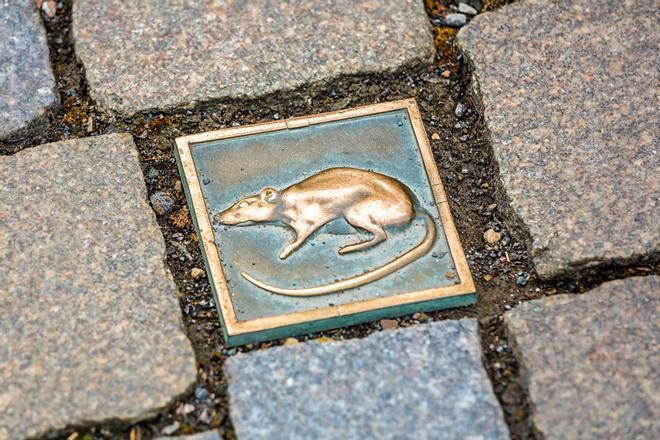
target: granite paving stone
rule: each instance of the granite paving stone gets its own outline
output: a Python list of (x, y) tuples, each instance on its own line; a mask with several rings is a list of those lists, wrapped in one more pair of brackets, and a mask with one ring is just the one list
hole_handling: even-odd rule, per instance
[(608, 282), (583, 295), (559, 295), (525, 303), (505, 315), (505, 323), (522, 368), (533, 407), (533, 421), (537, 429), (548, 439), (588, 438), (649, 439), (660, 438), (660, 399), (658, 392), (660, 385), (660, 276), (631, 278)]
[(206, 431), (200, 433), (187, 435), (175, 436), (167, 436), (157, 437), (156, 440), (222, 440), (222, 438), (217, 431)]
[(588, 0), (528, 1), (514, 3), (477, 17), (458, 34), (458, 43), (473, 65), (473, 85), (483, 110), (501, 180), (501, 208), (526, 239), (538, 274), (544, 278), (571, 276), (582, 269), (613, 264), (631, 264), (648, 257), (656, 257), (660, 251), (660, 223), (658, 219), (660, 191), (660, 156), (658, 152), (658, 96), (660, 35), (657, 31), (658, 0), (610, 0), (598, 2)]
[(490, 383), (481, 361), (481, 352), (476, 320), (467, 319), (458, 321), (444, 321), (376, 333), (365, 338), (339, 342), (311, 342), (285, 346), (234, 356), (224, 364), (228, 379), (231, 417), (238, 438), (253, 439), (285, 438), (290, 439), (339, 439), (354, 438), (373, 439), (442, 438), (447, 439), (484, 438), (493, 439), (508, 438), (508, 431)]
[(113, 420), (131, 421), (149, 416), (189, 389), (196, 381), (196, 366), (192, 348), (182, 329), (176, 286), (164, 263), (164, 242), (148, 200), (135, 146), (129, 134), (113, 134), (37, 146), (0, 159), (0, 341), (0, 439), (34, 437), (75, 425)]
[(423, 2), (415, 0), (340, 0), (331, 2), (319, 0), (265, 0), (257, 2), (208, 0), (145, 0), (138, 2), (119, 0), (75, 0), (73, 21), (76, 52), (84, 64), (91, 95), (103, 108), (129, 115), (141, 111), (176, 107), (215, 99), (254, 98), (274, 92), (292, 90), (304, 85), (321, 85), (337, 77), (394, 70), (407, 65), (431, 64), (434, 56), (433, 40)]
[(40, 17), (33, 0), (0, 0), (0, 140), (15, 140), (44, 128), (47, 123), (47, 112), (59, 106), (59, 95), (50, 64), (46, 35)]

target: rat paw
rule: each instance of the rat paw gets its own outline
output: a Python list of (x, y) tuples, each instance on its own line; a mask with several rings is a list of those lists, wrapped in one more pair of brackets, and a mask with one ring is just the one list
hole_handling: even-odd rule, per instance
[(293, 251), (293, 250), (291, 247), (287, 246), (288, 247), (284, 248), (282, 252), (280, 253), (279, 258), (282, 260), (286, 259)]

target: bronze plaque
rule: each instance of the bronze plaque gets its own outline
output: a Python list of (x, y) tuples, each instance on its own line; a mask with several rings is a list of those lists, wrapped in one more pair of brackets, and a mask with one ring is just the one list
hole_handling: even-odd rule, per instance
[(200, 241), (228, 346), (288, 336), (421, 311), (465, 305), (474, 302), (474, 286), (448, 206), (415, 100), (405, 100), (287, 120), (227, 129), (178, 138), (176, 152), (183, 183)]

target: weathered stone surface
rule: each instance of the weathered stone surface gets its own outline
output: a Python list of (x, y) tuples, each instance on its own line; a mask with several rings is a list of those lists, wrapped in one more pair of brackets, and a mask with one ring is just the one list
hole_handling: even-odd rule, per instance
[(60, 103), (55, 80), (51, 69), (45, 31), (33, 0), (0, 1), (0, 140), (13, 140), (43, 127), (47, 122), (47, 111)]
[(658, 370), (660, 363), (660, 277), (641, 277), (609, 282), (583, 295), (561, 295), (525, 303), (505, 315), (505, 321), (523, 370), (534, 409), (533, 420), (537, 428), (547, 439), (588, 438), (660, 438), (660, 399), (657, 392), (660, 385)]
[(174, 107), (201, 101), (223, 98), (252, 98), (309, 84), (320, 84), (339, 76), (392, 70), (409, 64), (430, 63), (434, 53), (433, 41), (423, 3), (416, 0), (341, 0), (332, 2), (313, 0), (269, 0), (257, 2), (206, 0), (179, 1), (147, 0), (136, 2), (120, 0), (77, 0), (74, 6), (74, 33), (77, 54), (84, 63), (92, 97), (103, 107), (128, 115), (147, 109)]
[(239, 438), (253, 439), (286, 438), (290, 439), (403, 438), (440, 438), (451, 439), (480, 438), (508, 438), (508, 431), (480, 358), (480, 344), (475, 320), (439, 322), (402, 329), (382, 331), (364, 339), (341, 342), (308, 343), (279, 347), (230, 358), (225, 366), (228, 377), (232, 421)]
[(658, 200), (660, 196), (660, 156), (658, 152), (658, 98), (659, 34), (657, 30), (657, 0), (620, 1), (561, 0), (551, 2), (531, 0), (515, 3), (477, 17), (459, 34), (458, 42), (474, 65), (474, 73), (500, 173), (504, 198), (510, 207), (510, 216), (528, 233), (533, 260), (539, 275), (546, 278), (570, 274), (577, 270), (604, 263), (626, 264), (660, 252), (660, 223), (658, 219)]
[(181, 328), (175, 283), (164, 265), (164, 241), (147, 200), (136, 149), (129, 134), (115, 134), (43, 145), (0, 158), (0, 359), (0, 438), (23, 438), (77, 424), (115, 419), (130, 420), (142, 418), (163, 407), (196, 381), (196, 368), (191, 346)]
[(156, 440), (223, 440), (217, 431), (207, 431), (201, 433), (188, 435), (178, 436), (165, 436), (156, 438)]

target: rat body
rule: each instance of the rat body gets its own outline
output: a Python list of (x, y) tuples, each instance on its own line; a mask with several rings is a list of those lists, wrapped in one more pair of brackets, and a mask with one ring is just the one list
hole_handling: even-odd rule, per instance
[(436, 230), (434, 221), (427, 213), (417, 211), (411, 191), (399, 181), (383, 174), (352, 168), (329, 168), (305, 179), (280, 191), (269, 187), (264, 189), (258, 194), (242, 199), (226, 210), (213, 216), (215, 220), (226, 225), (236, 225), (248, 222), (284, 223), (295, 231), (295, 239), (286, 245), (279, 255), (280, 259), (285, 259), (302, 245), (309, 236), (326, 224), (334, 220), (343, 219), (354, 227), (362, 229), (373, 234), (370, 239), (345, 246), (339, 249), (340, 255), (365, 249), (387, 240), (386, 227), (400, 227), (409, 225), (419, 213), (425, 218), (427, 231), (425, 238), (419, 245), (388, 263), (371, 271), (326, 285), (312, 288), (286, 289), (267, 285), (242, 272), (242, 276), (255, 285), (271, 292), (289, 296), (312, 296), (326, 294), (360, 286), (384, 277), (417, 259), (428, 252), (435, 242)]

